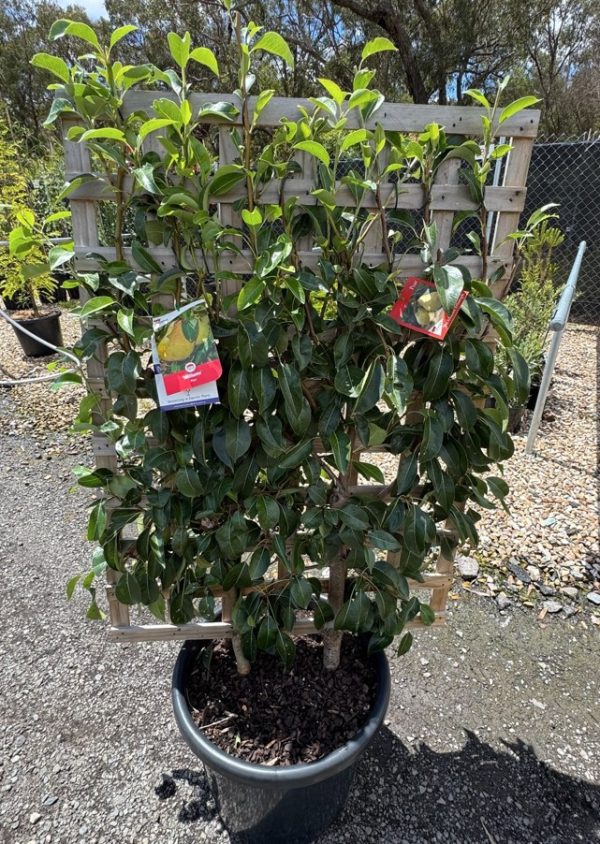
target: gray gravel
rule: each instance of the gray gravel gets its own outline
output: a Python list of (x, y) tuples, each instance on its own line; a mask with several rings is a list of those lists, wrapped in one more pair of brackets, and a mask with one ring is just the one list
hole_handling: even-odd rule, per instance
[[(0, 841), (4, 844), (85, 844), (185, 844), (193, 842), (229, 843), (214, 813), (201, 767), (179, 738), (171, 713), (169, 694), (170, 673), (178, 646), (172, 643), (120, 646), (106, 642), (103, 624), (85, 621), (83, 595), (67, 604), (64, 589), (67, 578), (85, 567), (90, 549), (84, 539), (85, 490), (73, 490), (69, 467), (86, 459), (81, 442), (56, 433), (37, 440), (4, 434), (0, 451), (1, 507), (0, 595), (3, 635), (0, 641)], [(361, 763), (347, 809), (319, 844), (427, 844), (438, 841), (465, 844), (567, 844), (600, 840), (600, 740), (598, 673), (600, 646), (598, 631), (570, 623), (541, 623), (519, 605), (500, 613), (493, 603), (462, 591), (456, 595), (447, 627), (421, 633), (411, 654), (392, 661), (394, 684), (388, 724), (368, 757)], [(11, 414), (9, 400), (0, 396), (0, 415)]]

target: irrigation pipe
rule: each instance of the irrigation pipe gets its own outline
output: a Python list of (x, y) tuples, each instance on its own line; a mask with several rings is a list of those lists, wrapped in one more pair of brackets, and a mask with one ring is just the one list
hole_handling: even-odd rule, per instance
[[(19, 322), (13, 319), (4, 311), (0, 310), (0, 316), (15, 328), (53, 351), (66, 358), (72, 360), (80, 369), (81, 363), (76, 356), (64, 349), (58, 347), (41, 338), (28, 330)], [(20, 379), (0, 381), (0, 387), (9, 387), (32, 383), (38, 383), (56, 379), (60, 373)], [(69, 372), (74, 370), (65, 370)]]

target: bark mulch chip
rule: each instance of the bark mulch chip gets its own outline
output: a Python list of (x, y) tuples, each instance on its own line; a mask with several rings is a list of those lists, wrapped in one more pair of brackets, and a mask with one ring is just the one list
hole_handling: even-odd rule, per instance
[(214, 649), (207, 674), (200, 655), (191, 675), (188, 697), (194, 719), (206, 737), (228, 754), (253, 763), (271, 766), (288, 766), (298, 763), (314, 762), (340, 747), (355, 735), (363, 726), (375, 696), (375, 672), (366, 659), (364, 646), (354, 637), (344, 636), (340, 668), (333, 672), (324, 671), (322, 663), (322, 644), (313, 637), (299, 637), (296, 641), (296, 659), (291, 670), (286, 671), (277, 657), (261, 654), (246, 678), (237, 673), (233, 654), (226, 643), (219, 643)]

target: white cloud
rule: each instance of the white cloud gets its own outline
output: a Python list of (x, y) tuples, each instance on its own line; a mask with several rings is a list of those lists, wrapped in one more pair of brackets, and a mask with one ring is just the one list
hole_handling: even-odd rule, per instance
[(106, 16), (106, 10), (104, 4), (104, 0), (58, 0), (59, 4), (64, 7), (65, 7), (75, 2), (85, 9), (90, 19), (95, 20), (103, 16)]

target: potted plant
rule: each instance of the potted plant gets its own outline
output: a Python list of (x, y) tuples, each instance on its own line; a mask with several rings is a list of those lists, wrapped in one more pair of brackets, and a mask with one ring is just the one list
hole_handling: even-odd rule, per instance
[(52, 352), (47, 343), (56, 348), (62, 346), (62, 337), (60, 325), (60, 310), (41, 301), (43, 295), (47, 298), (54, 294), (57, 283), (50, 273), (60, 266), (70, 261), (73, 255), (72, 244), (68, 243), (58, 246), (52, 246), (51, 228), (54, 223), (70, 216), (69, 211), (60, 211), (47, 217), (41, 224), (37, 222), (33, 211), (27, 208), (17, 208), (13, 214), (18, 225), (9, 233), (9, 252), (14, 270), (0, 281), (0, 292), (5, 302), (10, 301), (18, 306), (11, 316), (25, 331), (13, 326), (20, 344), (25, 354), (33, 357), (46, 356)]
[[(231, 625), (231, 646), (186, 642), (174, 671), (173, 702), (183, 735), (208, 768), (225, 823), (248, 841), (309, 841), (339, 812), (348, 791), (351, 766), (381, 724), (390, 691), (384, 649), (396, 641), (399, 654), (411, 647), (410, 621), (434, 621), (432, 608), (410, 592), (410, 581), (420, 581), (436, 547), (449, 559), (458, 541), (477, 543), (477, 506), (490, 507), (507, 496), (507, 483), (489, 472), (513, 453), (505, 428), (509, 398), (527, 387), (527, 369), (516, 351), (512, 373), (497, 374), (484, 334), (491, 324), (506, 347), (512, 346), (511, 314), (492, 295), (489, 278), (472, 279), (455, 250), (438, 250), (438, 229), (429, 205), (436, 169), (451, 158), (463, 159), (482, 204), (494, 133), (505, 118), (531, 103), (529, 97), (503, 111), (488, 103), (483, 150), (473, 141), (452, 145), (441, 126), (430, 124), (416, 137), (386, 131), (374, 120), (384, 98), (373, 88), (369, 57), (394, 45), (381, 37), (365, 46), (351, 92), (324, 78), (324, 94), (267, 135), (257, 125), (274, 91), (254, 91), (256, 67), (267, 54), (290, 65), (294, 58), (282, 37), (231, 16), (239, 58), (238, 91), (225, 101), (194, 99), (188, 79), (191, 61), (219, 74), (214, 53), (173, 33), (168, 36), (173, 68), (123, 66), (112, 57), (115, 46), (134, 28), (122, 27), (104, 45), (89, 26), (65, 20), (55, 23), (51, 36), (73, 35), (86, 41), (86, 56), (74, 69), (43, 53), (33, 61), (57, 75), (62, 85), (48, 122), (62, 114), (72, 121), (69, 139), (88, 145), (102, 166), (103, 192), (115, 206), (115, 258), (95, 254), (99, 272), (82, 279), (88, 294), (79, 315), (92, 320), (74, 350), (82, 361), (104, 358), (104, 393), (92, 382), (75, 427), (103, 435), (115, 445), (119, 468), (79, 469), (79, 484), (103, 491), (89, 513), (88, 538), (100, 545), (81, 584), (91, 592), (90, 618), (100, 618), (94, 579), (108, 569), (115, 574), (114, 600), (147, 608), (157, 619), (179, 625), (220, 612)], [(203, 301), (220, 360), (219, 402), (163, 410), (150, 349), (161, 346), (161, 360), (194, 364), (196, 349), (210, 340), (198, 317), (185, 319), (177, 333), (153, 335), (152, 320), (199, 297)], [(418, 179), (424, 188), (423, 227), (418, 231), (426, 290), (418, 308), (452, 324), (444, 339), (403, 326), (389, 315), (405, 285), (395, 265), (395, 242), (387, 230), (395, 196)], [(130, 90), (137, 85), (160, 85), (151, 114), (121, 108)], [(293, 189), (301, 158), (314, 162), (314, 183), (301, 202)], [(221, 142), (229, 146), (230, 161), (218, 163), (212, 134), (201, 127), (208, 117), (221, 121)], [(362, 163), (340, 180), (349, 204), (336, 197), (339, 160), (352, 148)], [(371, 448), (398, 457), (398, 470), (388, 475), (361, 454)], [(294, 713), (294, 702), (309, 707), (302, 689), (310, 674), (319, 707)], [(371, 267), (367, 249), (378, 229), (384, 259)], [(294, 638), (309, 613), (321, 640)], [(158, 244), (172, 248), (169, 266), (160, 266), (151, 248)], [(132, 248), (125, 248), (124, 231), (127, 213), (136, 218)], [(230, 219), (223, 219), (216, 206), (237, 191)], [(218, 699), (237, 699), (237, 711), (218, 711)], [(490, 389), (499, 400), (495, 409), (481, 409)], [(489, 258), (485, 238), (479, 245), (484, 270)], [(144, 142), (152, 133), (159, 142), (146, 152)]]
[[(505, 301), (513, 317), (514, 326), (513, 337), (513, 348), (517, 349), (527, 364), (530, 372), (530, 391), (521, 403), (515, 397), (510, 405), (509, 428), (513, 431), (518, 430), (525, 408), (533, 411), (537, 400), (545, 363), (545, 350), (550, 321), (558, 301), (560, 289), (556, 279), (557, 266), (553, 260), (553, 253), (564, 241), (564, 236), (558, 228), (551, 225), (551, 219), (558, 215), (551, 213), (549, 217), (529, 231), (529, 236), (523, 239), (520, 248), (520, 263), (516, 283)], [(499, 367), (510, 370), (512, 363), (505, 350), (499, 349)]]

